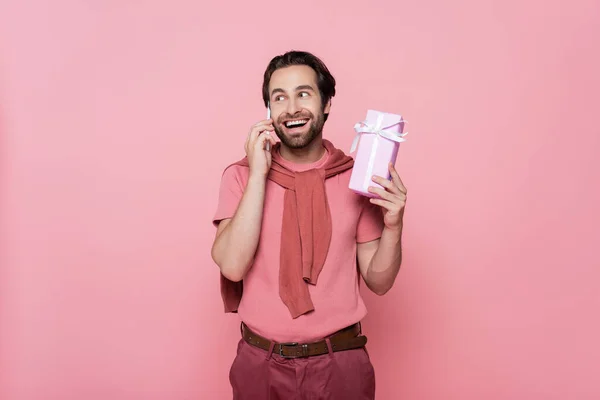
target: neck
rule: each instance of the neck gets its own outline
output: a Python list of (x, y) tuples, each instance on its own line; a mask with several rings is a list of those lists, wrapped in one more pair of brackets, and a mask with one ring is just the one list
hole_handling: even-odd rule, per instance
[(301, 164), (308, 164), (316, 162), (322, 158), (326, 151), (326, 150), (323, 144), (322, 136), (318, 135), (310, 144), (303, 148), (290, 148), (281, 143), (280, 152), (281, 157), (290, 162)]

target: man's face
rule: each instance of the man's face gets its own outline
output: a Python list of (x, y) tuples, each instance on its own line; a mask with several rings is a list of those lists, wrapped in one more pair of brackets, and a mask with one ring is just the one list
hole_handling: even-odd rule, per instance
[(283, 144), (290, 148), (303, 148), (312, 142), (322, 131), (324, 123), (324, 113), (329, 113), (330, 103), (323, 110), (320, 94), (318, 89), (316, 72), (308, 66), (299, 65), (278, 69), (272, 75), (269, 85), (271, 116), (274, 122), (274, 128), (277, 135)]

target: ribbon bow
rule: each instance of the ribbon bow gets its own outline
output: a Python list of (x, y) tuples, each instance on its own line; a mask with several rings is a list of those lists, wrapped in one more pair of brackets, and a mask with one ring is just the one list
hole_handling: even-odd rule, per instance
[(385, 131), (401, 123), (406, 122), (402, 119), (399, 121), (391, 125), (383, 127), (383, 120), (384, 116), (383, 114), (379, 114), (376, 121), (374, 125), (369, 123), (368, 121), (363, 121), (355, 124), (354, 128), (357, 133), (353, 141), (351, 148), (350, 153), (353, 153), (356, 149), (361, 132), (362, 133), (374, 133), (380, 136), (385, 138), (399, 143), (407, 140), (403, 138), (408, 132), (404, 133), (400, 133)]

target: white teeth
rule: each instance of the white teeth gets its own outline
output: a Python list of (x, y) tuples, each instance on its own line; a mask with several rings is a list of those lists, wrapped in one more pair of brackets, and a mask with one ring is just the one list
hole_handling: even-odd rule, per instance
[(303, 120), (299, 120), (289, 121), (285, 123), (286, 127), (290, 127), (298, 125), (300, 125), (304, 124), (308, 122), (308, 120), (304, 119)]

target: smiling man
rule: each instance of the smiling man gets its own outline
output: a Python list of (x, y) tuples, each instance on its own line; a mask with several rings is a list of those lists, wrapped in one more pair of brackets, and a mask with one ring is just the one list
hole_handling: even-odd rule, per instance
[(222, 176), (218, 207), (213, 222), (217, 230), (211, 254), (221, 272), (221, 291), (226, 312), (237, 312), (242, 322), (237, 354), (230, 371), (230, 379), (235, 399), (374, 399), (376, 377), (365, 346), (367, 340), (359, 328), (367, 310), (358, 289), (361, 277), (369, 289), (382, 296), (393, 286), (402, 261), (401, 241), (406, 191), (394, 167), (390, 165), (391, 180), (373, 177), (384, 189), (372, 187), (371, 191), (380, 197), (372, 199), (357, 195), (348, 188), (354, 160), (323, 137), (323, 127), (331, 109), (331, 100), (335, 93), (335, 80), (323, 62), (310, 53), (293, 51), (272, 59), (264, 74), (263, 99), (266, 106), (270, 106), (272, 118), (258, 122), (249, 131), (245, 145), (246, 157), (226, 168)]

